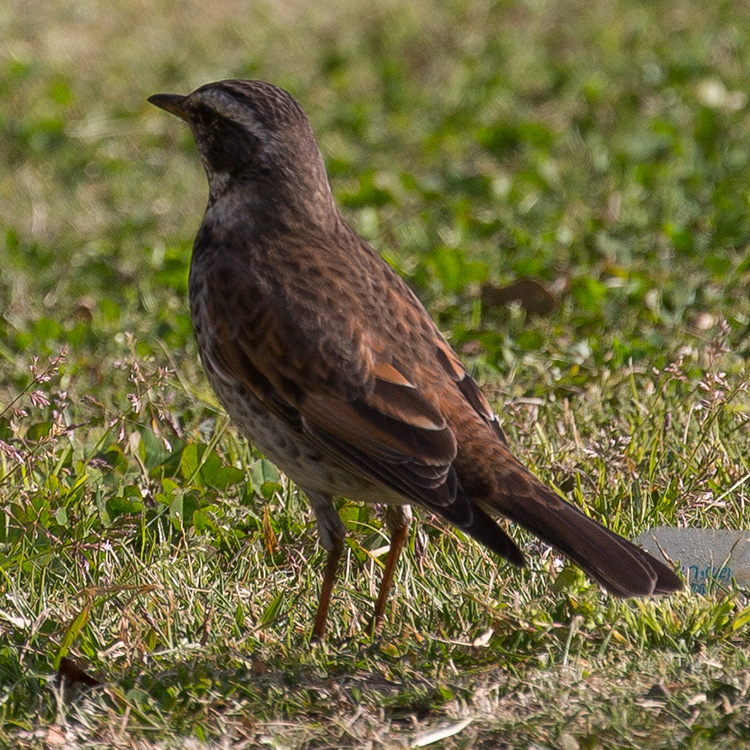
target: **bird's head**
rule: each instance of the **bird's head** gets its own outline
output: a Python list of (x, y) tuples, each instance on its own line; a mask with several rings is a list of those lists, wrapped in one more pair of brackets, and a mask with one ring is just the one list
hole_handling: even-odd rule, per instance
[(307, 117), (298, 102), (284, 90), (265, 82), (250, 80), (226, 80), (204, 85), (187, 95), (155, 94), (147, 101), (187, 122), (191, 128), (209, 183), (211, 200), (216, 201), (229, 192), (234, 201), (240, 192), (250, 200), (271, 203), (279, 210), (301, 208), (318, 212), (330, 209), (332, 200), (324, 164)]

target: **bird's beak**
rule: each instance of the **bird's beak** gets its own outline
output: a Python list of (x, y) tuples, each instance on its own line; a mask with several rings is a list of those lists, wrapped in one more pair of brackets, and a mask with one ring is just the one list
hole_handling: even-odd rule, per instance
[(173, 94), (156, 94), (149, 97), (147, 101), (152, 104), (176, 116), (185, 121), (189, 121), (189, 116), (185, 106), (186, 97), (181, 95)]

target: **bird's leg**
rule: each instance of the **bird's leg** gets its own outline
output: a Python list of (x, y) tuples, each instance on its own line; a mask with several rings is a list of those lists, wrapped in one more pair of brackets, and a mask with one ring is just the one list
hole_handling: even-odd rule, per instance
[(314, 642), (322, 640), (327, 618), (331, 595), (338, 568), (338, 564), (343, 551), (346, 529), (337, 512), (330, 496), (317, 493), (307, 493), (316, 516), (321, 546), (328, 551), (327, 561), (322, 584), (319, 603), (316, 615), (311, 638)]
[(384, 617), (387, 600), (400, 554), (406, 541), (413, 516), (410, 505), (389, 505), (386, 510), (385, 521), (391, 535), (390, 547), (386, 561), (385, 567), (373, 616), (366, 629), (373, 638), (381, 628)]
[(324, 633), (332, 590), (335, 580), (338, 568), (338, 564), (343, 550), (343, 539), (335, 549), (328, 551), (327, 561), (322, 584), (319, 603), (311, 636), (311, 640), (316, 642), (321, 641)]

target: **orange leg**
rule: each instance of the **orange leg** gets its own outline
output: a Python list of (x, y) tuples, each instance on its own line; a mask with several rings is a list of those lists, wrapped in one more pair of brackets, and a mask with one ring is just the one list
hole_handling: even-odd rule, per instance
[(389, 506), (386, 512), (386, 523), (391, 533), (391, 541), (377, 600), (375, 606), (374, 613), (366, 629), (373, 638), (382, 626), (387, 601), (399, 557), (407, 538), (412, 519), (411, 507), (407, 505), (400, 506)]
[(311, 638), (314, 642), (322, 640), (325, 628), (333, 586), (337, 575), (338, 564), (343, 552), (346, 529), (333, 504), (331, 496), (313, 492), (308, 492), (308, 497), (316, 516), (321, 544), (328, 553), (319, 602)]
[(328, 552), (327, 560), (319, 602), (311, 638), (315, 642), (321, 641), (324, 633), (333, 586), (337, 575), (338, 565), (343, 549), (343, 541), (332, 550)]

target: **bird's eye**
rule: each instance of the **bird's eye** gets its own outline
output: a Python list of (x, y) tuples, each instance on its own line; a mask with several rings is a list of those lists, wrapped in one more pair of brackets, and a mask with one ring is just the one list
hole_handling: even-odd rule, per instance
[(197, 105), (195, 112), (194, 117), (197, 122), (204, 126), (209, 126), (213, 124), (218, 120), (218, 116), (215, 111), (203, 105)]

